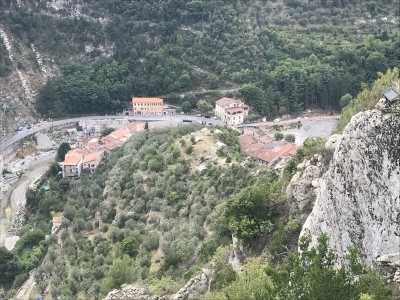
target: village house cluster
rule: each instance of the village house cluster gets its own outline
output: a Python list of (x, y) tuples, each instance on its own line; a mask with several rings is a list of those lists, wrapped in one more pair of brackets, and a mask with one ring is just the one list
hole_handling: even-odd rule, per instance
[(126, 127), (113, 131), (108, 135), (100, 139), (92, 135), (87, 135), (79, 140), (73, 145), (71, 145), (71, 149), (65, 156), (64, 162), (62, 164), (62, 171), (63, 177), (75, 178), (79, 178), (84, 170), (86, 170), (91, 173), (94, 173), (96, 169), (102, 160), (104, 158), (108, 157), (114, 149), (123, 145), (129, 137), (138, 132), (144, 130), (145, 123), (141, 122), (131, 122), (126, 125)]
[(295, 154), (298, 149), (298, 147), (294, 144), (283, 141), (275, 141), (274, 138), (269, 135), (264, 131), (258, 128), (249, 127), (245, 127), (243, 134), (239, 138), (240, 142), (241, 150), (248, 155), (256, 160), (256, 162), (260, 165), (277, 167), (283, 160)]

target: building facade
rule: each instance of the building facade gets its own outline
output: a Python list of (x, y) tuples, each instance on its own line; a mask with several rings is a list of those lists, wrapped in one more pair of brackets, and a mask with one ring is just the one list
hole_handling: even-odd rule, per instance
[(63, 163), (62, 169), (63, 177), (76, 178), (80, 178), (82, 170), (82, 167), (83, 155), (78, 153), (77, 152), (72, 150), (68, 152), (65, 156), (64, 165)]
[(132, 114), (135, 115), (159, 115), (163, 114), (163, 110), (164, 106), (163, 103), (163, 99), (159, 98), (141, 98), (133, 97), (132, 100)]
[(216, 117), (226, 124), (229, 125), (237, 125), (242, 124), (247, 116), (249, 111), (249, 107), (242, 102), (242, 101), (231, 98), (226, 98), (224, 97), (217, 101), (216, 102), (215, 113)]

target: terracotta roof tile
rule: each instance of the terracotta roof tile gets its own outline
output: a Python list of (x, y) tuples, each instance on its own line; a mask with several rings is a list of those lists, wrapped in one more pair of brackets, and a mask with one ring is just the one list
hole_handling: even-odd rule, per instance
[(87, 163), (88, 162), (97, 160), (97, 159), (103, 155), (103, 152), (101, 151), (97, 152), (94, 152), (90, 153), (84, 157), (83, 162), (83, 163)]
[(233, 108), (228, 108), (224, 110), (228, 113), (230, 113), (243, 112), (243, 108), (241, 107), (231, 107)]
[(125, 138), (125, 140), (131, 136), (131, 134), (128, 128), (125, 127), (125, 128), (113, 131), (110, 135), (112, 137), (119, 140)]
[(216, 105), (217, 104), (220, 106), (225, 106), (229, 104), (236, 103), (238, 102), (238, 100), (231, 98), (224, 97), (216, 101)]
[(159, 98), (147, 98), (133, 97), (132, 99), (132, 103), (163, 103), (163, 99)]
[(273, 151), (264, 149), (258, 153), (257, 158), (264, 161), (268, 163), (272, 163), (273, 162), (279, 158), (279, 154)]
[(104, 148), (110, 151), (111, 151), (118, 147), (119, 145), (115, 143), (107, 141), (104, 145)]
[(250, 145), (255, 143), (258, 141), (252, 136), (254, 135), (248, 134), (244, 135), (239, 136), (239, 140), (241, 144), (246, 145)]
[(243, 108), (244, 107), (249, 107), (242, 102), (242, 101), (236, 99), (224, 97), (216, 101), (216, 104), (222, 107), (225, 107), (230, 105), (231, 104), (239, 104), (239, 106)]
[(65, 155), (64, 164), (65, 165), (74, 165), (74, 166), (78, 165), (82, 158), (82, 154), (76, 153), (77, 152), (70, 153), (68, 153), (72, 151), (70, 151)]
[(297, 147), (293, 144), (289, 143), (287, 144), (277, 151), (278, 154), (281, 155), (282, 155), (294, 150), (295, 148), (297, 151)]
[(128, 123), (127, 127), (131, 134), (132, 133), (138, 132), (144, 130), (145, 123), (141, 122), (132, 122)]

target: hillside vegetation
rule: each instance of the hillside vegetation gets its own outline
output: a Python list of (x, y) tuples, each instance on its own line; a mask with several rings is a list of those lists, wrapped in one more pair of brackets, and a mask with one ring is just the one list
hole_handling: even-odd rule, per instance
[[(355, 96), (360, 90), (360, 82), (373, 82), (378, 71), (382, 72), (399, 64), (398, 58), (399, 38), (397, 27), (399, 0), (387, 1), (230, 1), (186, 1), (180, 0), (158, 1), (115, 1), (77, 1), (77, 6), (64, 4), (63, 9), (56, 10), (46, 2), (21, 1), (21, 8), (12, 1), (2, 2), (1, 18), (6, 30), (12, 34), (16, 42), (28, 46), (32, 44), (49, 59), (54, 59), (61, 68), (63, 76), (49, 81), (40, 94), (37, 109), (46, 116), (58, 117), (70, 114), (112, 112), (120, 109), (133, 96), (164, 95), (168, 101), (182, 103), (177, 93), (206, 89), (218, 91), (207, 98), (211, 102), (219, 97), (218, 89), (242, 88), (240, 95), (262, 115), (273, 115), (277, 113), (292, 113), (308, 107), (339, 108), (339, 98), (347, 93)], [(3, 59), (2, 73), (7, 74), (9, 68), (7, 60)], [(195, 108), (196, 99), (188, 103)], [(200, 93), (199, 97), (207, 96)]]
[[(85, 174), (77, 181), (60, 178), (56, 162), (47, 173), (50, 191), (29, 190), (27, 194), (27, 216), (22, 238), (11, 253), (2, 248), (6, 263), (2, 264), (2, 283), (13, 288), (7, 293), (10, 297), (27, 277), (27, 272), (38, 265), (34, 276), (39, 294), (46, 291), (57, 299), (98, 299), (125, 283), (134, 283), (149, 286), (151, 292), (159, 295), (174, 293), (203, 268), (211, 268), (214, 278), (211, 284), (212, 293), (205, 295), (205, 299), (239, 299), (247, 293), (257, 300), (261, 296), (265, 299), (297, 299), (303, 293), (336, 295), (338, 290), (350, 300), (364, 293), (387, 300), (389, 293), (379, 275), (361, 265), (355, 248), (352, 252), (351, 265), (340, 270), (334, 269), (334, 254), (327, 247), (327, 236), (321, 236), (319, 246), (300, 255), (295, 254), (300, 226), (297, 213), (290, 209), (290, 200), (285, 192), (287, 184), (293, 174), (290, 169), (280, 178), (271, 168), (255, 166), (251, 161), (244, 160), (238, 149), (238, 137), (235, 131), (224, 128), (201, 129), (196, 124), (171, 128), (151, 130), (138, 133), (96, 170), (95, 174)], [(250, 262), (244, 266), (245, 273), (234, 270), (228, 259), (232, 250), (232, 234), (238, 239), (238, 243), (243, 246), (243, 258), (248, 257)], [(321, 148), (323, 141), (308, 141), (295, 158), (295, 162), (309, 157)], [(51, 215), (62, 213), (64, 217), (61, 232), (45, 241), (44, 237), (50, 230)], [(258, 256), (259, 265), (257, 271), (250, 257)], [(290, 289), (287, 282), (296, 282), (300, 289)], [(223, 142), (228, 147), (218, 148), (217, 141)], [(301, 245), (305, 251), (308, 244), (307, 238)], [(319, 285), (308, 285), (318, 279)], [(196, 168), (201, 165), (207, 166), (203, 170)], [(353, 281), (355, 275), (361, 280)]]
[(366, 88), (362, 91), (353, 99), (351, 95), (347, 94), (341, 97), (341, 101), (344, 106), (342, 110), (341, 116), (337, 125), (336, 132), (341, 133), (347, 124), (350, 120), (352, 116), (359, 112), (371, 109), (373, 109), (377, 103), (379, 99), (381, 99), (385, 90), (389, 87), (398, 87), (400, 83), (399, 70), (398, 68), (394, 68), (393, 70), (389, 70), (385, 73), (379, 73), (379, 77), (373, 84), (370, 88)]

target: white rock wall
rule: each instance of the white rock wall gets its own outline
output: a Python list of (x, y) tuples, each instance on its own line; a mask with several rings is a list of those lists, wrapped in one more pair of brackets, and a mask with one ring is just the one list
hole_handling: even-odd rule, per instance
[(318, 236), (323, 232), (327, 233), (330, 238), (330, 246), (336, 251), (341, 261), (345, 257), (349, 246), (358, 245), (361, 257), (368, 263), (372, 263), (376, 257), (391, 253), (400, 252), (400, 115), (393, 113), (384, 113), (376, 109), (355, 115), (345, 129), (335, 148), (334, 155), (328, 170), (319, 181), (319, 186), (317, 190), (317, 198), (312, 212), (307, 219), (301, 234), (311, 233), (314, 245)]

